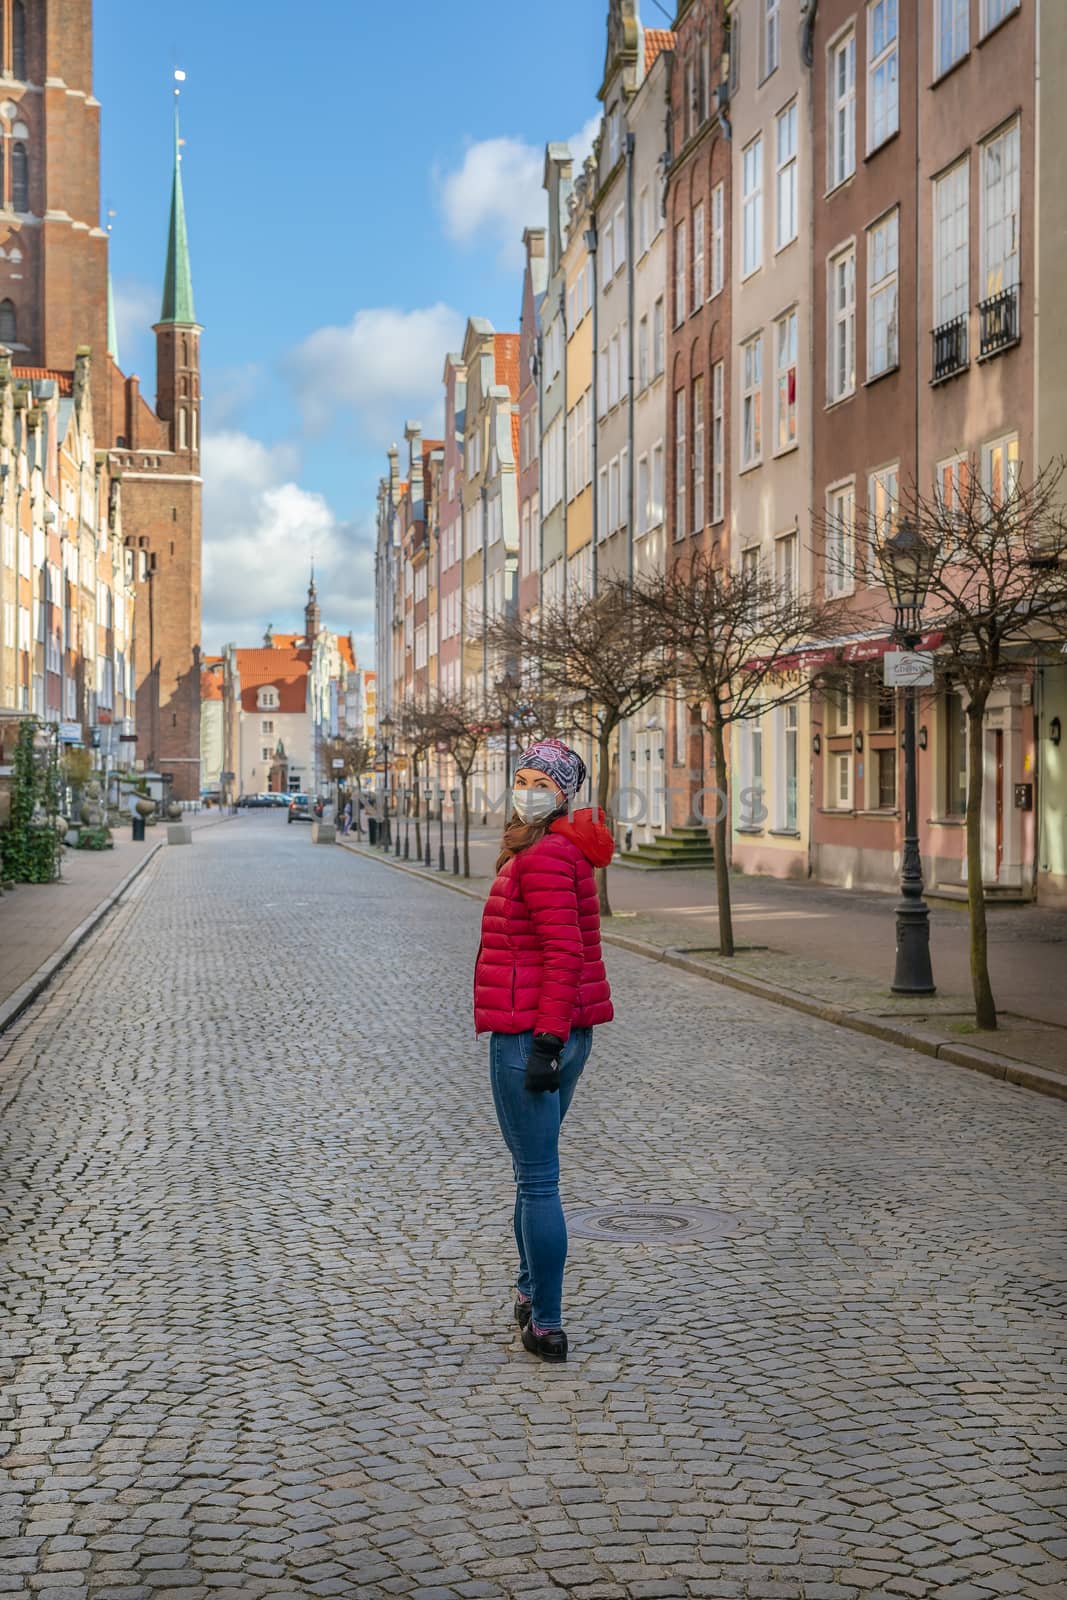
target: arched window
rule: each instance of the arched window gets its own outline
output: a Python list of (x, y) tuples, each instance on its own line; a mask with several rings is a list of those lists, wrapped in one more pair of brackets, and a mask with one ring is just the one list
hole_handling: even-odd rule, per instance
[(12, 150), (11, 171), (12, 209), (19, 213), (29, 212), (29, 183), (28, 158), (25, 145), (20, 142), (14, 145)]
[(17, 321), (15, 309), (13, 303), (10, 299), (4, 299), (0, 304), (0, 341), (9, 344), (17, 342)]
[(12, 11), (12, 62), (13, 76), (17, 79), (23, 80), (27, 78), (26, 59), (26, 18), (24, 0), (14, 0)]
[(184, 450), (187, 448), (187, 413), (185, 407), (180, 407), (178, 414), (178, 450)]
[(194, 406), (191, 416), (191, 448), (195, 451), (199, 449), (198, 438), (198, 411)]
[(189, 349), (187, 336), (182, 335), (180, 348), (181, 354), (181, 366), (188, 369), (189, 363)]

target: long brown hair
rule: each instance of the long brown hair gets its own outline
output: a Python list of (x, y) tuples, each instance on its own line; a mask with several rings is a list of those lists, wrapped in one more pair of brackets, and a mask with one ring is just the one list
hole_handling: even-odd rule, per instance
[(551, 824), (563, 811), (563, 807), (548, 817), (535, 822), (525, 822), (514, 812), (505, 826), (502, 837), (501, 848), (495, 864), (495, 871), (499, 872), (510, 859), (542, 838), (548, 830)]

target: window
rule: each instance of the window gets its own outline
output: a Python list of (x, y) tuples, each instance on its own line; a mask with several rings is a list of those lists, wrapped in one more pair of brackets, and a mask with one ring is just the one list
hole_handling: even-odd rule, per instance
[(794, 309), (777, 322), (775, 332), (776, 367), (775, 374), (775, 451), (780, 452), (793, 448), (797, 443), (797, 368), (798, 314)]
[(658, 377), (664, 372), (665, 364), (665, 333), (664, 300), (662, 296), (656, 300), (653, 310), (653, 342), (652, 346), (653, 364), (653, 377)]
[(898, 252), (899, 212), (895, 210), (867, 231), (868, 298), (867, 333), (867, 360), (868, 378), (873, 378), (898, 366)]
[(959, 550), (960, 541), (956, 528), (957, 518), (964, 524), (968, 515), (971, 500), (970, 489), (971, 468), (970, 457), (965, 454), (957, 454), (938, 463), (935, 472), (935, 491), (948, 523), (948, 534), (954, 550)]
[(828, 796), (828, 805), (830, 809), (852, 810), (852, 756), (849, 752), (832, 754), (829, 761), (830, 773), (830, 792)]
[(694, 209), (692, 222), (693, 262), (693, 310), (697, 309), (702, 305), (705, 295), (704, 270), (705, 248), (705, 216), (703, 202)]
[(798, 706), (793, 703), (777, 707), (775, 712), (776, 730), (776, 766), (778, 775), (776, 817), (776, 827), (782, 832), (797, 832), (798, 758)]
[(898, 0), (870, 0), (868, 7), (868, 86), (867, 94), (868, 150), (874, 150), (899, 129), (898, 43)]
[(693, 446), (693, 509), (692, 532), (697, 533), (702, 531), (704, 525), (705, 505), (704, 495), (705, 451), (704, 379), (702, 375), (693, 380), (692, 392)]
[(607, 535), (608, 529), (608, 469), (605, 465), (599, 469), (598, 476), (597, 538), (602, 541)]
[(638, 226), (638, 255), (642, 256), (648, 248), (651, 237), (651, 209), (649, 188), (645, 185), (642, 189), (638, 198), (637, 216)]
[(943, 806), (945, 816), (965, 816), (967, 808), (967, 719), (962, 700), (955, 693), (945, 692), (942, 711), (943, 733)]
[(742, 277), (748, 276), (760, 267), (762, 259), (762, 137), (758, 136), (744, 149), (742, 157)]
[(829, 168), (829, 188), (834, 188), (848, 179), (855, 171), (855, 37), (850, 33), (830, 47), (829, 78), (831, 103), (828, 136)]
[(876, 785), (876, 794), (875, 801), (877, 809), (896, 810), (897, 796), (896, 751), (894, 747), (880, 748), (873, 752), (876, 765), (875, 779)]
[(762, 336), (758, 335), (742, 346), (743, 358), (742, 421), (742, 470), (758, 464), (762, 457), (761, 381), (762, 377)]
[(797, 585), (797, 534), (793, 532), (776, 539), (774, 549), (776, 587), (782, 597), (796, 595)]
[(608, 347), (606, 343), (600, 348), (597, 365), (597, 401), (599, 414), (604, 415), (608, 409), (607, 399), (608, 389)]
[(23, 0), (14, 0), (12, 11), (12, 71), (15, 78), (24, 80), (27, 76), (26, 47), (26, 15)]
[(881, 576), (876, 553), (881, 544), (894, 533), (898, 508), (899, 470), (897, 463), (872, 472), (868, 478), (867, 500), (871, 581), (878, 582)]
[(11, 167), (12, 207), (15, 212), (24, 213), (29, 212), (29, 187), (28, 158), (26, 148), (22, 142), (18, 142), (12, 147)]
[(834, 403), (853, 393), (855, 385), (855, 249), (851, 246), (830, 260), (829, 266), (830, 334), (829, 369), (829, 401)]
[(273, 753), (271, 747), (265, 745), (261, 747), (261, 761), (268, 764), (272, 762)]
[(874, 708), (874, 726), (877, 731), (886, 732), (894, 732), (896, 725), (896, 696), (895, 689), (880, 684), (877, 689)]
[(647, 315), (641, 318), (638, 327), (638, 380), (639, 388), (643, 390), (649, 382), (649, 325)]
[(644, 455), (639, 458), (637, 465), (637, 482), (636, 486), (637, 502), (637, 525), (636, 532), (639, 537), (647, 533), (650, 523), (649, 489), (650, 485), (648, 456)]
[(798, 231), (798, 177), (797, 164), (798, 108), (796, 100), (778, 115), (776, 123), (776, 249), (780, 250), (796, 238)]
[(686, 397), (684, 389), (679, 389), (675, 395), (675, 526), (674, 533), (676, 539), (684, 537), (687, 525), (686, 515)]
[(986, 300), (1016, 286), (1019, 281), (1019, 123), (1015, 123), (982, 147), (981, 161), (982, 183), (982, 295)]
[(683, 120), (684, 138), (687, 142), (694, 130), (695, 88), (695, 70), (692, 61), (685, 65), (683, 86), (684, 104), (683, 109), (684, 115)]
[(710, 295), (714, 296), (721, 292), (724, 282), (724, 186), (721, 182), (713, 188), (711, 198), (711, 251), (710, 274)]
[(608, 369), (607, 402), (608, 409), (613, 408), (620, 400), (620, 338), (618, 330), (610, 338), (608, 353)]
[(935, 263), (935, 327), (940, 327), (966, 314), (968, 306), (969, 264), (969, 161), (965, 159), (934, 183)]
[(619, 460), (619, 493), (620, 501), (618, 526), (622, 528), (628, 527), (631, 513), (630, 496), (629, 465), (629, 446), (624, 446), (620, 453)]
[[(1010, 14), (1018, 8), (1019, 0), (982, 0), (982, 14), (983, 34), (988, 33)], [(16, 76), (24, 75), (16, 72)]]
[(724, 364), (720, 361), (713, 366), (712, 373), (712, 497), (711, 516), (713, 524), (722, 521), (724, 516), (724, 470), (725, 466), (724, 431)]
[(614, 233), (615, 237), (614, 252), (615, 268), (618, 272), (625, 264), (627, 257), (625, 207), (621, 203), (616, 209), (614, 220)]
[(854, 546), (855, 492), (854, 484), (850, 483), (831, 490), (828, 495), (825, 564), (825, 593), (830, 597), (851, 593), (854, 585)]
[(1019, 474), (1019, 456), (1018, 435), (1010, 434), (982, 446), (982, 485), (993, 506), (998, 509), (1009, 500), (1017, 486)]
[(614, 256), (613, 252), (614, 232), (612, 219), (608, 218), (600, 234), (600, 262), (603, 284), (609, 284), (614, 275)]
[(686, 257), (686, 222), (682, 221), (676, 224), (674, 232), (674, 322), (677, 327), (686, 318), (686, 276), (687, 272)]
[(261, 735), (265, 737), (274, 735), (274, 724), (272, 719), (263, 719), (261, 722)]
[(960, 59), (966, 54), (969, 46), (969, 0), (936, 0), (935, 33), (935, 77), (944, 74)]
[(742, 724), (741, 772), (742, 782), (739, 793), (738, 825), (741, 831), (760, 831), (759, 819), (762, 813), (763, 777), (763, 729), (761, 719), (761, 706), (757, 701), (753, 708), (754, 714)]
[(619, 526), (620, 518), (620, 491), (619, 458), (615, 456), (609, 464), (608, 473), (608, 531), (613, 532)]
[(776, 70), (779, 64), (780, 24), (780, 0), (764, 0), (763, 76), (768, 77)]
[(17, 321), (15, 309), (13, 303), (10, 299), (4, 299), (0, 304), (0, 341), (10, 344), (17, 342)]
[(664, 479), (664, 448), (661, 441), (653, 447), (651, 462), (651, 471), (649, 521), (650, 528), (662, 523), (664, 515), (665, 486)]

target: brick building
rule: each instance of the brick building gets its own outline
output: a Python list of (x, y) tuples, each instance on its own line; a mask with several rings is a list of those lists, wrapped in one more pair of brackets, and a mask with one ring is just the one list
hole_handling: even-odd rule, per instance
[[(196, 798), (200, 779), (199, 733), (201, 550), (199, 335), (193, 305), (176, 121), (170, 223), (161, 314), (157, 328), (157, 391), (154, 411), (140, 393), (139, 378), (120, 371), (109, 297), (107, 233), (100, 227), (99, 104), (92, 94), (92, 0), (52, 0), (46, 5), (4, 0), (0, 8), (0, 128), (4, 133), (0, 181), (0, 342), (12, 351), (16, 366), (72, 378), (76, 350), (84, 346), (91, 360), (95, 444), (108, 452), (108, 477), (122, 480), (123, 527), (136, 595), (133, 651), (136, 679), (137, 758), (145, 769), (171, 772), (176, 797)], [(77, 711), (84, 723), (98, 725), (95, 684)]]

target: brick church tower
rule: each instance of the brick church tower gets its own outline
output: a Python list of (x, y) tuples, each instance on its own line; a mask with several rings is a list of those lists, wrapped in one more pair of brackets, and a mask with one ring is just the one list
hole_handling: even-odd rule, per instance
[(196, 799), (200, 788), (199, 718), (201, 593), (201, 527), (199, 327), (194, 312), (177, 128), (161, 315), (156, 327), (157, 362), (155, 411), (143, 398), (138, 377), (120, 372), (110, 300), (107, 233), (100, 226), (100, 105), (92, 93), (92, 0), (0, 0), (0, 343), (10, 349), (15, 365), (70, 373), (79, 345), (91, 350), (94, 430), (98, 447), (108, 449), (112, 478), (121, 478), (122, 525), (136, 580), (134, 657), (137, 689), (136, 750), (146, 769), (172, 773), (175, 796)]

